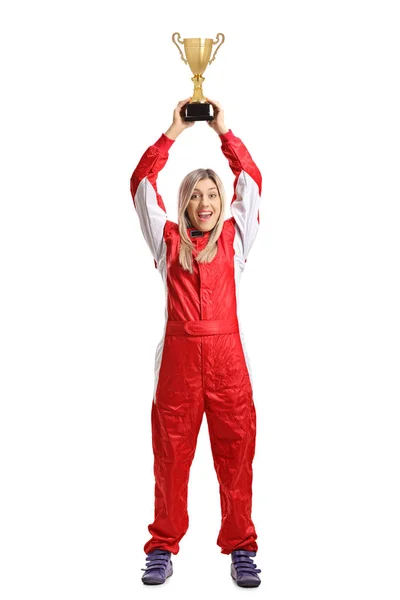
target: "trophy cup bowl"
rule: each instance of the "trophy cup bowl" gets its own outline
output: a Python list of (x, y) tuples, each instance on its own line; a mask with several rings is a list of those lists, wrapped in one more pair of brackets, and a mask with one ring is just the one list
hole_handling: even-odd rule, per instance
[[(225, 38), (224, 34), (218, 32), (216, 42), (209, 38), (186, 38), (182, 40), (179, 33), (175, 32), (172, 36), (172, 40), (175, 44), (180, 52), (181, 58), (190, 68), (193, 74), (192, 81), (194, 85), (194, 90), (193, 95), (190, 101), (186, 106), (183, 118), (186, 121), (199, 121), (203, 120), (210, 121), (215, 117), (211, 113), (211, 104), (204, 98), (202, 86), (205, 79), (203, 75), (208, 65), (214, 61), (218, 50), (224, 42)], [(216, 48), (213, 56), (211, 60), (210, 59), (213, 46), (219, 42), (219, 38), (222, 38), (219, 44)], [(185, 58), (177, 41), (184, 46)], [(175, 36), (178, 36), (176, 41)]]

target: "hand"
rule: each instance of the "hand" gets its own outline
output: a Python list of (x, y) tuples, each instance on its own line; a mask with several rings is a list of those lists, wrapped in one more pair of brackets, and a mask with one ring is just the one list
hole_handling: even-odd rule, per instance
[(213, 107), (214, 113), (214, 119), (211, 121), (207, 121), (208, 125), (219, 135), (229, 132), (229, 128), (225, 127), (224, 116), (224, 111), (220, 103), (216, 101), (214, 101), (207, 97), (205, 97), (207, 101), (211, 103)]
[(179, 102), (174, 110), (173, 117), (173, 123), (165, 133), (166, 136), (172, 139), (176, 139), (185, 129), (194, 125), (196, 121), (186, 121), (183, 119), (185, 111), (185, 108), (191, 98), (191, 96)]

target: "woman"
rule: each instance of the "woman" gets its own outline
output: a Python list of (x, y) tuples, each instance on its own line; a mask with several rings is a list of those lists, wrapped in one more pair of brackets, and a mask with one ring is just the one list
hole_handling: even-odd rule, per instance
[(179, 542), (188, 529), (187, 496), (189, 473), (204, 412), (207, 418), (213, 459), (220, 487), (222, 522), (217, 541), (222, 553), (232, 555), (231, 575), (239, 586), (252, 587), (260, 585), (259, 571), (252, 560), (258, 549), (254, 524), (251, 518), (252, 500), (252, 463), (255, 451), (256, 419), (249, 362), (240, 329), (237, 304), (239, 280), (258, 229), (262, 177), (243, 142), (224, 124), (224, 112), (220, 104), (207, 98), (214, 108), (214, 119), (207, 124), (220, 136), (222, 150), (235, 176), (230, 219), (224, 220), (225, 196), (221, 180), (212, 169), (195, 169), (184, 178), (179, 189), (178, 224), (167, 219), (165, 207), (156, 185), (157, 175), (167, 162), (169, 150), (179, 135), (195, 123), (183, 121), (182, 114), (189, 97), (176, 105), (172, 125), (142, 156), (131, 178), (131, 192), (142, 231), (165, 286), (166, 299), (164, 332), (156, 351), (154, 391), (151, 414), (155, 483), (155, 519), (148, 527), (152, 537), (144, 546), (147, 561), (142, 580), (146, 584), (163, 583), (172, 573), (171, 553), (179, 553)]

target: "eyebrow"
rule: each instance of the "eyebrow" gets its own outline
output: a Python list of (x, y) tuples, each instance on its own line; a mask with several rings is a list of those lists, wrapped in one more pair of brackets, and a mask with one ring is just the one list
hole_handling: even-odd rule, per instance
[[(208, 189), (208, 191), (209, 191), (213, 189), (217, 189), (215, 186)], [(202, 191), (197, 188), (195, 188), (194, 191)]]

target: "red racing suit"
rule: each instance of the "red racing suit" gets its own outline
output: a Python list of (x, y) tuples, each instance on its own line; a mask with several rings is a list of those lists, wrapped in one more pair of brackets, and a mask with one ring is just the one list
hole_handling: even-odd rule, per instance
[[(255, 452), (256, 428), (256, 413), (253, 399), (251, 370), (240, 326), (238, 310), (238, 288), (241, 274), (258, 230), (262, 180), (260, 172), (242, 141), (230, 131), (220, 135), (221, 148), (235, 176), (233, 197), (230, 205), (232, 217), (226, 220), (219, 238), (217, 254), (210, 263), (199, 263), (193, 258), (193, 275), (183, 269), (178, 261), (180, 240), (178, 224), (167, 219), (165, 207), (156, 185), (157, 176), (168, 160), (168, 153), (174, 141), (164, 134), (144, 153), (131, 177), (131, 193), (142, 231), (164, 283), (166, 296), (164, 332), (156, 350), (154, 388), (151, 412), (152, 442), (154, 458), (155, 491), (154, 522), (147, 527), (152, 536), (143, 548), (146, 554), (157, 548), (178, 554), (180, 541), (188, 529), (189, 522), (187, 500), (189, 473), (204, 412), (206, 416), (214, 464), (219, 484), (222, 520), (217, 542), (224, 555), (238, 549), (257, 551), (257, 536), (252, 518), (252, 463)], [(203, 232), (188, 226), (187, 231), (196, 248), (193, 257), (207, 244), (210, 232)]]

